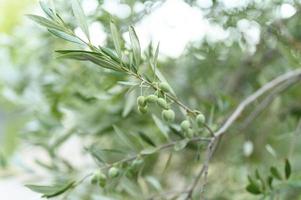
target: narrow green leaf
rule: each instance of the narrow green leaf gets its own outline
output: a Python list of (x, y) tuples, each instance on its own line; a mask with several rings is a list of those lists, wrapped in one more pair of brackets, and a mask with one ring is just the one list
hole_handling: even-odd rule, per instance
[(291, 165), (288, 159), (285, 159), (285, 175), (286, 179), (290, 179), (289, 178), (291, 174)]
[(58, 50), (60, 51), (55, 51), (61, 55), (57, 58), (70, 59), (72, 59), (84, 61), (89, 61), (104, 68), (105, 68), (117, 71), (121, 71), (118, 64), (111, 60), (109, 60), (101, 55), (100, 53), (86, 51), (76, 50)]
[(154, 67), (156, 68), (157, 67), (157, 63), (159, 51), (160, 43), (157, 44), (159, 45), (157, 45), (153, 59)]
[(150, 137), (141, 131), (138, 132), (141, 139), (148, 144), (154, 147), (156, 147), (156, 145)]
[(120, 34), (116, 26), (116, 25), (112, 19), (110, 22), (110, 26), (112, 37), (116, 52), (121, 60), (122, 57), (121, 48), (120, 38)]
[(83, 45), (85, 45), (85, 43), (78, 38), (76, 37), (61, 31), (56, 30), (52, 29), (48, 29), (49, 32), (58, 37), (71, 42)]
[(255, 176), (261, 183), (262, 189), (264, 192), (265, 188), (265, 183), (258, 170), (257, 168), (255, 172)]
[(180, 141), (179, 141), (175, 144), (174, 149), (175, 151), (179, 151), (185, 148), (189, 142), (189, 139), (184, 139)]
[(100, 47), (101, 51), (107, 56), (109, 57), (117, 63), (120, 63), (121, 61), (116, 55), (114, 51), (111, 49), (104, 47)]
[(80, 4), (79, 0), (72, 0), (72, 7), (73, 13), (80, 27), (85, 34), (88, 39), (89, 41), (90, 39), (89, 30), (86, 17), (82, 8)]
[(142, 156), (143, 155), (148, 155), (153, 154), (157, 152), (157, 148), (151, 147), (144, 149), (140, 152)]
[(157, 117), (153, 114), (152, 117), (156, 125), (159, 129), (163, 135), (165, 139), (168, 139), (169, 137), (168, 133), (168, 129), (167, 126), (165, 126), (163, 122)]
[(51, 186), (47, 186), (31, 185), (26, 185), (26, 187), (27, 187), (33, 191), (39, 193), (43, 194), (42, 198), (43, 197), (50, 198), (58, 196), (62, 194), (74, 186), (75, 181), (67, 181), (63, 182), (57, 183)]
[(276, 167), (272, 167), (271, 166), (270, 171), (274, 178), (279, 179), (277, 180), (282, 180), (282, 178), (277, 168)]
[(131, 26), (129, 27), (129, 31), (130, 39), (134, 55), (135, 66), (136, 65), (137, 67), (140, 63), (141, 57), (141, 50), (140, 43), (138, 39), (137, 35), (134, 29), (135, 28)]
[(252, 194), (257, 195), (261, 194), (261, 192), (259, 188), (255, 185), (251, 184), (249, 184), (246, 188), (247, 191)]
[(102, 156), (102, 155), (98, 150), (98, 149), (93, 146), (90, 147), (85, 149), (91, 154), (91, 155), (94, 159), (96, 161), (100, 164), (105, 164), (106, 162)]
[(58, 24), (57, 24), (50, 20), (46, 18), (40, 16), (34, 15), (27, 15), (30, 19), (43, 26), (49, 29), (59, 30), (60, 31), (65, 32), (65, 28)]
[(49, 18), (54, 19), (55, 19), (55, 16), (51, 9), (50, 9), (44, 0), (40, 0), (39, 2), (40, 6), (44, 12)]
[(162, 187), (159, 181), (159, 180), (152, 176), (148, 176), (145, 178), (148, 183), (158, 191), (162, 191)]
[(132, 142), (128, 136), (120, 129), (116, 126), (114, 125), (113, 127), (116, 134), (120, 137), (121, 141), (131, 149), (135, 149), (135, 147), (136, 145), (132, 143)]
[(136, 104), (136, 94), (135, 92), (132, 92), (128, 93), (125, 99), (125, 103), (124, 108), (122, 113), (122, 117), (124, 117), (128, 116), (128, 115), (133, 109)]
[(273, 184), (272, 186), (273, 181), (273, 177), (272, 176), (268, 176), (267, 179), (267, 183), (270, 189), (273, 189)]

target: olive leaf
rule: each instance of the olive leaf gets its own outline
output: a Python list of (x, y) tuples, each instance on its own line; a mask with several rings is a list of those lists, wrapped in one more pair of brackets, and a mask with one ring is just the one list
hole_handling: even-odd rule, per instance
[(72, 59), (84, 61), (89, 61), (104, 68), (110, 69), (116, 71), (121, 71), (118, 64), (112, 60), (105, 57), (101, 54), (96, 52), (85, 51), (81, 50), (57, 50), (59, 51), (55, 51), (61, 55), (57, 57), (59, 58), (68, 59)]
[(246, 188), (247, 191), (253, 194), (258, 195), (256, 194), (261, 194), (261, 192), (260, 188), (259, 183), (250, 176), (248, 176), (248, 179), (249, 183), (247, 187)]
[(73, 0), (71, 1), (73, 13), (76, 19), (79, 24), (80, 27), (85, 34), (89, 41), (90, 39), (90, 37), (89, 30), (86, 17), (82, 8), (79, 2), (79, 0)]
[(32, 20), (41, 25), (49, 29), (52, 29), (64, 32), (67, 30), (64, 27), (59, 24), (55, 23), (52, 21), (46, 18), (40, 16), (29, 14), (26, 16), (28, 17)]
[(46, 15), (50, 18), (54, 20), (55, 19), (55, 15), (51, 9), (50, 9), (44, 0), (40, 0), (39, 2), (40, 6)]
[(75, 182), (75, 181), (61, 181), (58, 183), (56, 183), (50, 186), (31, 185), (24, 185), (33, 191), (42, 194), (42, 197), (49, 198), (55, 197), (60, 195), (62, 194), (74, 186)]
[(285, 168), (284, 172), (285, 170), (285, 175), (286, 179), (290, 179), (289, 178), (291, 174), (291, 165), (288, 159), (285, 159)]
[(180, 141), (179, 141), (175, 144), (174, 149), (175, 151), (179, 151), (185, 148), (189, 142), (189, 139), (185, 138), (187, 139), (184, 139)]
[(85, 45), (85, 43), (75, 36), (68, 34), (68, 33), (57, 30), (52, 29), (48, 29), (49, 32), (58, 37), (71, 42), (83, 45)]
[(154, 147), (156, 147), (156, 145), (150, 137), (143, 132), (141, 131), (138, 132), (138, 133), (141, 139), (148, 144)]
[(129, 30), (130, 39), (133, 51), (135, 65), (138, 66), (140, 64), (141, 54), (141, 50), (140, 43), (138, 39), (137, 35), (133, 26), (131, 26), (130, 25)]
[(115, 22), (112, 19), (110, 22), (110, 26), (112, 37), (116, 52), (121, 60), (122, 57), (121, 48), (120, 38), (120, 35), (116, 26)]
[(280, 174), (280, 173), (276, 167), (271, 167), (270, 169), (270, 173), (271, 173), (273, 177), (279, 180), (282, 180), (282, 178)]

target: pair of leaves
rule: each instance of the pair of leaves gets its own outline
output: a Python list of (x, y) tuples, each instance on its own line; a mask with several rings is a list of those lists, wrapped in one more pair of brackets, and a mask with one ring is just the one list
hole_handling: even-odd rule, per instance
[[(283, 178), (281, 174), (277, 168), (273, 166), (270, 169), (270, 174), (266, 179), (266, 181), (262, 178), (258, 170), (255, 171), (255, 179), (254, 179), (250, 176), (248, 176), (248, 179), (249, 183), (247, 187), (246, 188), (247, 191), (253, 194), (258, 195), (264, 193), (267, 188), (266, 187), (267, 184), (271, 190), (273, 190), (273, 186), (272, 184), (274, 179), (276, 179), (280, 181), (283, 181)], [(288, 159), (285, 160), (284, 170), (285, 178), (288, 180), (291, 174), (291, 167), (290, 163)]]
[(49, 186), (31, 185), (26, 185), (26, 187), (27, 187), (33, 191), (38, 193), (42, 194), (42, 197), (47, 198), (52, 198), (58, 196), (62, 194), (73, 187), (74, 187), (75, 183), (75, 181), (63, 181), (63, 182), (52, 184), (54, 185)]
[(60, 51), (55, 51), (61, 55), (57, 58), (72, 59), (84, 61), (89, 61), (104, 68), (110, 69), (116, 71), (120, 71), (119, 65), (115, 62), (99, 53), (87, 51), (79, 50), (58, 50)]
[[(285, 159), (284, 164), (284, 175), (285, 179), (289, 179), (289, 178), (291, 175), (291, 165), (288, 159)], [(276, 167), (271, 167), (270, 170), (271, 175), (275, 178), (279, 180), (283, 180), (283, 178), (281, 174)]]

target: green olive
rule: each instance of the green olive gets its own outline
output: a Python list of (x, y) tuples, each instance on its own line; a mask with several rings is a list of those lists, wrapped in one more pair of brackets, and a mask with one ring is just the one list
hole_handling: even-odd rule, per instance
[(181, 125), (181, 130), (184, 131), (188, 131), (188, 129), (189, 129), (191, 125), (189, 121), (190, 120), (184, 120), (184, 122), (183, 120), (181, 124), (180, 127)]
[(193, 138), (194, 134), (194, 132), (190, 127), (185, 133), (185, 137), (189, 138)]
[(169, 106), (164, 98), (158, 98), (157, 103), (157, 104), (164, 109), (169, 109)]
[(201, 126), (205, 123), (205, 119), (206, 120), (204, 115), (202, 114), (198, 114), (196, 118), (196, 121), (199, 126)]
[(159, 83), (159, 88), (164, 92), (170, 92), (170, 88), (168, 84), (166, 82), (163, 82)]
[(167, 122), (173, 122), (175, 118), (175, 112), (173, 110), (169, 109), (167, 110), (163, 110), (162, 113), (162, 118)]
[(141, 107), (143, 106), (138, 106), (138, 110), (141, 114), (145, 114), (149, 111), (147, 109), (149, 108), (147, 106)]
[(150, 103), (154, 103), (157, 102), (158, 98), (156, 95), (153, 94), (148, 96), (147, 95), (146, 102)]
[(139, 96), (137, 99), (137, 104), (142, 107), (146, 106), (146, 98), (143, 96)]
[(108, 172), (109, 177), (112, 178), (116, 178), (118, 175), (119, 177), (120, 171), (119, 169), (115, 167), (111, 167)]

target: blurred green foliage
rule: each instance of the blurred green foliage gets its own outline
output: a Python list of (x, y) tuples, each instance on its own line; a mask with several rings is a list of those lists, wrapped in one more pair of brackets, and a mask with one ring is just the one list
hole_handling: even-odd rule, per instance
[[(9, 17), (24, 5), (16, 6), (14, 11), (9, 7), (14, 1), (1, 8), (10, 14), (1, 14), (11, 20), (1, 22), (0, 31), (10, 35), (1, 35), (0, 54), (0, 89), (1, 93), (0, 128), (0, 161), (9, 159), (15, 148), (30, 145), (36, 146), (47, 155), (47, 161), (36, 161), (40, 168), (46, 169), (55, 182), (67, 183), (48, 191), (50, 196), (59, 191), (71, 189), (74, 180), (98, 169), (97, 155), (111, 163), (130, 155), (124, 155), (124, 149), (129, 149), (114, 130), (114, 125), (130, 136), (144, 135), (152, 141), (147, 143), (147, 138), (134, 145), (141, 146), (163, 145), (166, 141), (165, 135), (169, 135), (174, 139), (180, 139), (178, 128), (162, 123), (159, 110), (154, 110), (155, 116), (139, 114), (136, 108), (136, 98), (140, 93), (140, 89), (135, 89), (131, 92), (119, 81), (134, 81), (125, 74), (96, 67), (96, 65), (86, 62), (55, 59), (54, 50), (61, 49), (75, 49), (74, 45), (52, 36), (27, 19), (19, 26), (12, 29), (19, 17)], [(158, 66), (176, 93), (180, 100), (190, 107), (202, 110), (207, 117), (209, 125), (215, 130), (220, 126), (242, 100), (271, 79), (285, 72), (299, 67), (301, 56), (300, 18), (301, 10), (298, 1), (251, 1), (244, 6), (226, 9), (222, 1), (213, 1), (211, 8), (200, 8), (211, 23), (217, 24), (231, 33), (225, 40), (212, 42), (207, 35), (202, 42), (189, 43), (184, 53), (178, 58), (159, 57)], [(220, 142), (215, 157), (210, 166), (208, 184), (204, 195), (210, 199), (256, 199), (260, 198), (247, 192), (246, 187), (250, 182), (248, 175), (257, 181), (254, 172), (257, 168), (263, 178), (270, 175), (270, 166), (283, 167), (283, 159), (289, 158), (292, 171), (290, 180), (285, 182), (271, 196), (276, 199), (301, 199), (300, 168), (301, 170), (300, 147), (300, 136), (301, 96), (300, 83), (297, 83), (272, 99), (259, 113), (254, 113), (265, 97), (259, 100), (246, 110)], [(177, 146), (181, 151), (174, 153), (165, 151), (148, 156), (140, 167), (131, 174), (110, 181), (108, 187), (103, 189), (86, 181), (68, 195), (70, 199), (100, 199), (105, 196), (115, 199), (142, 199), (168, 191), (179, 191), (190, 184), (203, 160), (204, 145), (187, 145), (183, 143)], [(84, 167), (73, 161), (72, 157), (64, 157), (59, 151), (73, 138), (80, 138), (83, 147), (71, 146), (79, 149), (83, 158), (94, 157), (96, 163), (88, 162)], [(126, 32), (128, 26), (140, 22), (148, 13), (155, 1), (147, 2), (149, 8), (137, 13), (133, 12), (127, 18), (123, 19), (113, 16), (119, 31)], [(110, 14), (102, 9), (102, 1), (98, 1), (98, 5), (94, 13), (88, 16), (89, 21), (97, 21), (103, 24), (106, 33), (110, 34)], [(55, 1), (55, 7), (69, 27), (76, 28), (76, 21), (70, 11), (71, 7), (68, 1)], [(260, 28), (260, 38), (258, 43), (250, 43), (247, 33), (241, 30), (237, 25), (243, 21)], [(288, 18), (281, 18), (278, 11), (283, 3), (289, 3), (296, 9), (296, 13)], [(114, 49), (114, 42), (109, 34), (106, 40), (107, 47)], [(139, 1), (124, 0), (131, 8)], [(192, 6), (198, 6), (197, 1), (186, 1)], [(115, 149), (115, 151), (101, 151), (104, 149)], [(147, 52), (143, 52), (143, 59), (146, 59)], [(183, 120), (176, 115), (176, 122)], [(198, 199), (199, 190), (193, 198)], [(18, 147), (17, 139), (22, 138)], [(121, 43), (122, 48), (127, 44)], [(130, 166), (121, 166), (125, 169)], [(256, 114), (253, 119), (249, 117)]]

